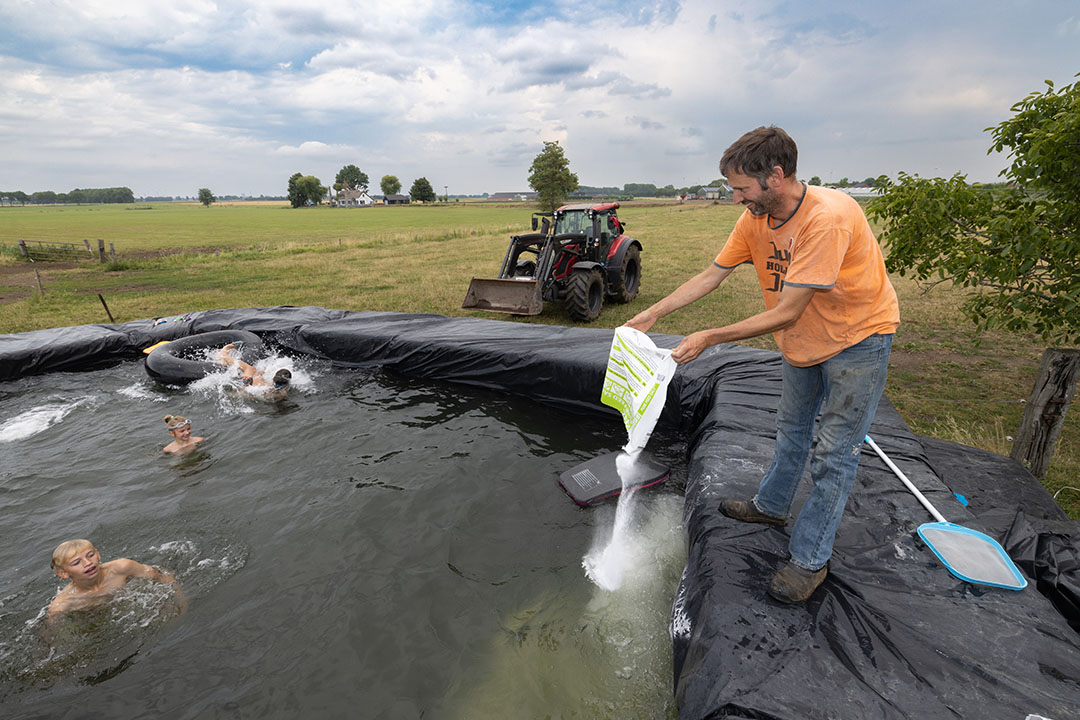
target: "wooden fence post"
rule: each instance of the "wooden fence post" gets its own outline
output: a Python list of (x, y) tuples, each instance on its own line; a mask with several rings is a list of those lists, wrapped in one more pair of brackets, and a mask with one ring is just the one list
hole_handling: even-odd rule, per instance
[(97, 295), (102, 304), (111, 323), (115, 324), (115, 321), (112, 315), (102, 294), (98, 293)]
[(98, 254), (100, 263), (106, 263), (106, 258), (103, 238), (97, 240), (98, 246)]
[(1010, 454), (1012, 458), (1025, 465), (1035, 477), (1042, 479), (1048, 470), (1056, 442), (1062, 430), (1065, 416), (1074, 394), (1080, 373), (1080, 350), (1049, 348), (1043, 352), (1035, 385), (1025, 408), (1019, 429)]
[(29, 253), (24, 239), (19, 239), (18, 243), (20, 250), (24, 258), (29, 258)]

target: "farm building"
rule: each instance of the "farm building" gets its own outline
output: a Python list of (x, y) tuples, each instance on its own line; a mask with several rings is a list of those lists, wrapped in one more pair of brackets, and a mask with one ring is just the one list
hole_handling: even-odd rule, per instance
[(333, 205), (337, 207), (367, 207), (373, 205), (374, 201), (370, 196), (365, 189), (353, 189), (347, 188), (339, 192), (333, 202)]
[(490, 201), (513, 202), (526, 202), (535, 201), (538, 197), (538, 193), (529, 191), (531, 192), (502, 192), (490, 194), (487, 199)]

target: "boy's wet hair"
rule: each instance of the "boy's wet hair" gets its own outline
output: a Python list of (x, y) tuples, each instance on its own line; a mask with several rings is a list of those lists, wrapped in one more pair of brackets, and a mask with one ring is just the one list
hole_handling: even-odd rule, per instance
[(290, 370), (283, 368), (278, 370), (273, 377), (273, 383), (276, 388), (280, 388), (289, 384), (292, 376)]
[(63, 566), (72, 556), (81, 552), (85, 549), (94, 547), (92, 543), (85, 539), (73, 539), (61, 543), (54, 551), (51, 560), (50, 567), (54, 570)]

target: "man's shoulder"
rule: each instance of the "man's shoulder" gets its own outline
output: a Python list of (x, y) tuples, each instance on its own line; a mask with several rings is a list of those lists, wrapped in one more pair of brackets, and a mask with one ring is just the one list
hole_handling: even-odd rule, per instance
[(863, 214), (861, 205), (850, 195), (838, 189), (816, 186), (807, 186), (807, 195), (808, 205), (816, 211), (840, 215)]

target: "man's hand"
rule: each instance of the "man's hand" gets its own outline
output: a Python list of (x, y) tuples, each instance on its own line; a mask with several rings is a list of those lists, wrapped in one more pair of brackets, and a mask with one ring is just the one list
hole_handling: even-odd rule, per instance
[(695, 359), (708, 347), (713, 343), (709, 343), (708, 331), (699, 331), (683, 338), (679, 345), (672, 352), (672, 359), (679, 364), (685, 364)]
[(647, 332), (655, 323), (657, 318), (647, 310), (636, 315), (623, 325), (642, 332)]

